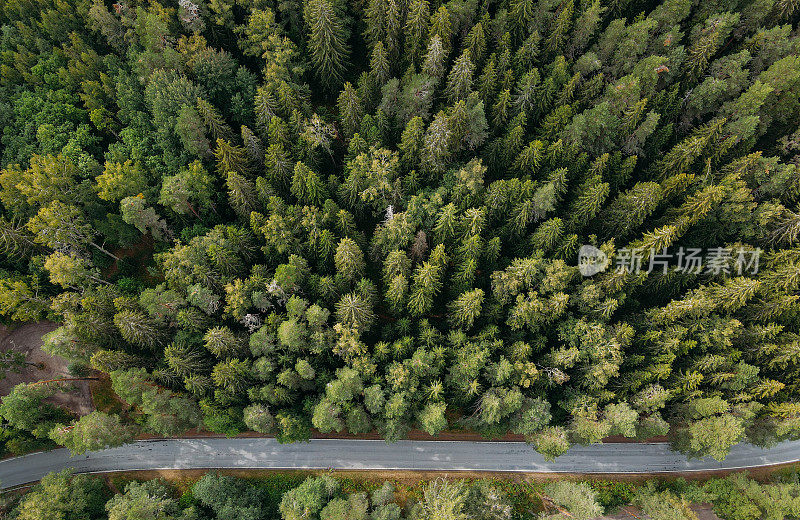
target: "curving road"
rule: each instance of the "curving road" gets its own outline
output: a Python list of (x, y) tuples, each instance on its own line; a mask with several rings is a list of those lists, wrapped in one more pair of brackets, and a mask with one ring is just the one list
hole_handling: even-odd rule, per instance
[(786, 442), (767, 450), (744, 443), (733, 447), (725, 461), (720, 462), (710, 459), (690, 460), (661, 443), (647, 444), (629, 443), (576, 446), (553, 462), (547, 462), (528, 445), (518, 442), (420, 441), (401, 441), (391, 444), (378, 440), (314, 439), (307, 443), (280, 444), (273, 438), (205, 438), (138, 441), (124, 446), (73, 457), (64, 449), (36, 453), (0, 461), (0, 486), (6, 488), (36, 481), (49, 472), (70, 468), (78, 472), (100, 472), (171, 469), (307, 469), (471, 471), (597, 473), (656, 473), (738, 469), (800, 461), (800, 441)]

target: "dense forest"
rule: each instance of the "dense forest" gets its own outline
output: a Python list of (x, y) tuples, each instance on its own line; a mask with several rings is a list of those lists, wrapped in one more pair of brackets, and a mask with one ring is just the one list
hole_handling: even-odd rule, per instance
[[(64, 325), (45, 337), (45, 351), (68, 359), (75, 374), (106, 373), (125, 410), (74, 417), (50, 403), (60, 384), (20, 384), (0, 403), (5, 435), (52, 440), (79, 452), (126, 441), (142, 430), (169, 437), (199, 427), (229, 435), (249, 429), (290, 441), (307, 439), (312, 430), (402, 438), (415, 427), (431, 434), (460, 428), (492, 437), (519, 433), (548, 458), (612, 435), (643, 439), (669, 434), (676, 447), (693, 456), (724, 457), (729, 447), (745, 438), (765, 447), (800, 433), (800, 5), (796, 0), (250, 0), (119, 0), (5, 0), (0, 3), (0, 311), (7, 323), (51, 319)], [(21, 360), (6, 355), (1, 361), (9, 371)]]
[(62, 473), (50, 473), (37, 485), (19, 499), (8, 501), (9, 520), (288, 520), (589, 520), (621, 510), (631, 519), (644, 518), (659, 520), (699, 520), (693, 505), (703, 502), (711, 503), (715, 514), (724, 520), (776, 520), (800, 518), (800, 485), (794, 472), (764, 483), (753, 480), (741, 473), (700, 483), (682, 480), (652, 481), (638, 484), (596, 480), (575, 482), (564, 480), (541, 483), (494, 480), (447, 480), (442, 478), (413, 485), (337, 479), (329, 475), (313, 476), (303, 480), (300, 476), (245, 479), (209, 473), (196, 480), (181, 480), (178, 487), (159, 479), (145, 481), (111, 477), (114, 493), (100, 477)]

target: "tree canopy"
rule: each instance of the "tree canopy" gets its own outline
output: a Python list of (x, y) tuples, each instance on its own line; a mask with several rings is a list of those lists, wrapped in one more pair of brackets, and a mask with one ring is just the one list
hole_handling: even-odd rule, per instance
[[(548, 457), (613, 435), (642, 439), (670, 435), (676, 447), (693, 456), (724, 458), (729, 447), (744, 439), (765, 446), (800, 435), (800, 143), (800, 3), (780, 0), (736, 1), (366, 0), (119, 2), (46, 0), (0, 4), (0, 313), (8, 322), (51, 318), (64, 324), (47, 345), (78, 366), (108, 372), (131, 417), (150, 432), (172, 436), (200, 426), (230, 435), (247, 428), (287, 441), (308, 439), (312, 429), (360, 434), (374, 430), (391, 442), (416, 427), (432, 434), (457, 426), (495, 437), (517, 432)], [(128, 427), (108, 415), (63, 418), (48, 408), (23, 409), (47, 398), (24, 386), (3, 399), (0, 414), (9, 424), (83, 451), (130, 439)]]

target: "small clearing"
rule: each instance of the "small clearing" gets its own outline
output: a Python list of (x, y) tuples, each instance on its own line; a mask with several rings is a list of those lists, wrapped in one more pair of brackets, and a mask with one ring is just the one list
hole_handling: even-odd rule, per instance
[[(26, 365), (18, 371), (9, 370), (0, 381), (0, 396), (6, 396), (16, 384), (69, 377), (68, 362), (62, 358), (49, 355), (41, 349), (44, 335), (58, 328), (59, 324), (48, 321), (23, 324), (12, 330), (0, 324), (0, 351), (4, 352), (12, 350), (24, 354), (26, 359)], [(54, 404), (61, 406), (79, 415), (84, 415), (89, 413), (94, 409), (88, 381), (62, 383), (63, 392), (56, 393), (51, 399)]]

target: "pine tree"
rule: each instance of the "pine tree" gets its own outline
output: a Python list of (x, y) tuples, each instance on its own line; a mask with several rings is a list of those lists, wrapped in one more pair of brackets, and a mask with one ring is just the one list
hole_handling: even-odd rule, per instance
[(265, 164), (267, 172), (267, 178), (273, 185), (284, 188), (289, 186), (293, 172), (294, 162), (285, 148), (280, 144), (271, 144), (268, 148), (265, 155)]
[(482, 289), (475, 289), (475, 290), (462, 293), (451, 305), (450, 314), (450, 321), (453, 327), (466, 329), (470, 329), (481, 312), (484, 298), (484, 293)]
[(532, 442), (537, 452), (544, 456), (546, 460), (553, 460), (568, 450), (570, 446), (565, 429), (558, 427), (548, 427), (533, 436)]
[(425, 45), (428, 40), (428, 26), (430, 18), (429, 4), (428, 0), (411, 0), (408, 5), (408, 11), (404, 30), (405, 36), (406, 54), (409, 58), (412, 64), (417, 65), (421, 62), (422, 54), (425, 49)]
[(430, 260), (425, 262), (414, 271), (411, 292), (408, 302), (409, 311), (412, 315), (419, 316), (426, 314), (430, 311), (434, 303), (434, 299), (441, 291), (443, 280), (443, 274), (447, 258), (444, 252), (444, 245), (440, 244), (431, 255)]
[(122, 400), (141, 409), (146, 419), (145, 426), (150, 430), (158, 434), (167, 436), (180, 434), (193, 427), (197, 427), (201, 420), (201, 413), (197, 402), (182, 395), (172, 393), (156, 385), (144, 369), (133, 369), (126, 371), (116, 371), (111, 373), (112, 387)]
[(202, 98), (198, 97), (196, 101), (196, 105), (197, 111), (214, 140), (219, 141), (220, 139), (225, 140), (230, 140), (234, 134), (215, 107), (210, 103)]
[(441, 402), (434, 403), (429, 403), (422, 409), (418, 415), (418, 421), (421, 429), (430, 435), (436, 435), (447, 427), (448, 423), (445, 415), (446, 409), (446, 404)]
[(164, 348), (164, 356), (168, 365), (178, 376), (185, 377), (201, 372), (208, 368), (206, 360), (201, 351), (185, 345), (177, 343), (173, 343)]
[(364, 38), (370, 47), (372, 47), (386, 39), (387, 33), (386, 20), (389, 8), (389, 0), (367, 0), (364, 12), (365, 23)]
[(50, 281), (66, 289), (67, 288), (77, 289), (92, 282), (105, 284), (109, 283), (99, 277), (99, 273), (92, 269), (90, 264), (84, 259), (74, 255), (69, 255), (56, 251), (48, 256), (44, 262), (44, 267), (49, 273)]
[(26, 226), (35, 236), (36, 242), (54, 249), (81, 251), (85, 246), (90, 245), (115, 260), (119, 260), (119, 258), (94, 241), (96, 233), (86, 221), (84, 215), (76, 206), (68, 205), (58, 201), (53, 201), (48, 205), (40, 208), (37, 214), (27, 222)]
[(699, 419), (693, 422), (685, 429), (680, 431), (675, 442), (677, 447), (696, 456), (709, 456), (717, 460), (724, 460), (730, 447), (740, 442), (745, 432), (744, 423), (740, 418), (728, 413), (716, 415)]
[(347, 137), (351, 137), (358, 130), (363, 114), (362, 105), (357, 93), (350, 82), (346, 82), (343, 90), (339, 96), (338, 103), (339, 116), (344, 132)]
[(441, 37), (438, 35), (433, 35), (430, 39), (424, 61), (422, 65), (422, 73), (437, 79), (441, 79), (445, 71), (445, 63), (447, 59), (447, 52), (443, 46)]
[(371, 303), (365, 300), (362, 296), (355, 293), (349, 293), (344, 295), (336, 305), (336, 313), (337, 321), (342, 324), (360, 330), (365, 331), (370, 328), (374, 320), (374, 313)]
[(79, 455), (89, 451), (95, 451), (119, 446), (134, 439), (134, 429), (122, 423), (119, 416), (106, 414), (97, 410), (87, 415), (82, 416), (70, 426), (61, 424), (52, 429), (49, 436), (57, 443), (67, 447), (73, 455)]
[(171, 237), (172, 233), (167, 224), (156, 212), (155, 209), (147, 204), (142, 194), (135, 196), (126, 197), (120, 201), (120, 213), (124, 222), (132, 225), (142, 233), (150, 233), (154, 239), (161, 241), (165, 241)]
[(593, 0), (584, 10), (580, 15), (576, 21), (570, 40), (568, 55), (572, 57), (576, 57), (581, 55), (589, 42), (601, 25), (603, 15), (607, 9), (601, 4), (600, 0)]
[(510, 10), (511, 20), (513, 20), (513, 26), (516, 32), (523, 35), (529, 33), (532, 27), (536, 13), (536, 2), (532, 0), (514, 0), (510, 5), (511, 9)]
[[(603, 508), (598, 501), (597, 492), (585, 483), (577, 483), (566, 481), (558, 481), (545, 486), (544, 490), (545, 496), (550, 503), (558, 506), (562, 513), (557, 515), (557, 517), (567, 516), (574, 519), (587, 520), (600, 516), (603, 512)], [(567, 512), (565, 515), (563, 511)]]
[(422, 161), (425, 169), (434, 174), (441, 173), (448, 162), (453, 151), (451, 147), (451, 132), (446, 114), (441, 110), (435, 117), (425, 133), (423, 149), (422, 150)]
[(667, 517), (673, 518), (676, 520), (692, 520), (698, 516), (692, 509), (689, 502), (684, 498), (680, 498), (668, 490), (659, 492), (649, 486), (637, 492), (632, 503), (645, 514), (652, 518)]
[(424, 143), (425, 133), (424, 122), (420, 116), (415, 116), (409, 121), (402, 133), (400, 144), (398, 146), (400, 153), (400, 165), (407, 171), (417, 168), (421, 161)]
[(214, 366), (211, 376), (215, 385), (223, 389), (231, 394), (237, 394), (243, 392), (250, 384), (250, 375), (251, 371), (249, 361), (242, 360), (233, 358), (221, 361)]
[(470, 51), (467, 48), (455, 62), (448, 76), (446, 90), (451, 103), (465, 99), (472, 89), (474, 67), (470, 57)]
[(239, 217), (249, 219), (251, 212), (255, 209), (256, 195), (256, 189), (254, 184), (249, 180), (235, 171), (228, 171), (226, 178), (226, 184), (228, 191), (228, 199), (231, 206)]
[(246, 150), (241, 147), (234, 145), (229, 141), (221, 139), (217, 139), (216, 146), (214, 153), (216, 159), (217, 171), (221, 176), (225, 176), (229, 172), (235, 172), (241, 174), (248, 174), (250, 170), (249, 159)]
[(528, 174), (535, 175), (543, 161), (544, 150), (545, 144), (540, 140), (535, 140), (530, 142), (526, 148), (515, 159), (513, 167), (522, 174)]
[(653, 182), (642, 182), (635, 185), (629, 190), (621, 194), (604, 209), (602, 219), (607, 229), (603, 235), (612, 236), (622, 239), (629, 237), (631, 232), (639, 227), (652, 212), (656, 210), (662, 198), (660, 185)]
[(597, 215), (609, 194), (609, 184), (602, 182), (599, 176), (586, 181), (578, 190), (578, 197), (570, 209), (570, 217), (572, 225), (577, 225), (582, 222), (586, 222), (593, 218)]
[(327, 198), (327, 191), (325, 185), (316, 172), (313, 171), (300, 161), (295, 166), (291, 186), (291, 192), (300, 202), (308, 204), (321, 205), (325, 198)]
[(477, 81), (477, 88), (480, 95), (481, 99), (486, 107), (493, 107), (494, 105), (493, 100), (496, 89), (497, 81), (497, 73), (495, 61), (495, 56), (494, 52), (487, 61)]
[(370, 66), (371, 72), (375, 79), (378, 85), (382, 85), (387, 82), (391, 74), (391, 67), (388, 55), (382, 41), (378, 41), (376, 45), (373, 47), (370, 60)]
[(28, 383), (21, 383), (14, 386), (0, 404), (0, 414), (10, 426), (19, 430), (30, 432), (37, 438), (46, 438), (52, 428), (64, 418), (64, 414), (57, 408), (45, 400), (53, 396), (56, 390), (55, 385), (40, 385)]
[(255, 98), (254, 110), (256, 118), (257, 128), (263, 133), (265, 134), (271, 123), (272, 118), (277, 115), (278, 105), (273, 94), (266, 89), (260, 87), (257, 91)]
[(270, 412), (269, 407), (263, 404), (257, 403), (244, 408), (243, 413), (244, 422), (249, 429), (257, 432), (266, 434), (273, 433), (274, 430), (275, 420), (273, 416)]
[(114, 315), (114, 323), (119, 330), (123, 338), (130, 343), (139, 347), (153, 350), (161, 345), (165, 338), (164, 331), (150, 318), (143, 313), (132, 310), (124, 310)]
[(507, 122), (511, 115), (512, 103), (510, 91), (505, 88), (497, 97), (497, 101), (492, 107), (492, 122), (495, 127), (502, 127)]
[(241, 128), (241, 137), (250, 160), (253, 164), (263, 165), (264, 153), (263, 144), (261, 140), (249, 127), (242, 125)]
[(340, 432), (344, 429), (345, 425), (344, 421), (340, 418), (341, 408), (337, 405), (331, 402), (327, 398), (323, 398), (314, 408), (312, 416), (312, 424), (319, 430), (324, 433), (335, 431)]
[(242, 354), (245, 347), (241, 339), (234, 334), (227, 326), (215, 327), (208, 330), (203, 337), (204, 345), (206, 349), (219, 359), (223, 359), (236, 356)]
[(191, 212), (195, 217), (200, 218), (199, 211), (211, 206), (212, 190), (212, 179), (200, 161), (194, 161), (175, 175), (163, 177), (158, 203), (181, 215), (184, 215)]
[(486, 49), (486, 38), (483, 21), (478, 21), (469, 31), (465, 39), (465, 51), (469, 50), (471, 60), (478, 66), (482, 63)]
[(723, 13), (717, 16), (713, 16), (706, 20), (705, 25), (700, 31), (695, 40), (689, 48), (687, 52), (687, 65), (692, 76), (697, 77), (705, 70), (713, 56), (722, 45), (733, 27), (739, 22), (739, 13)]
[(147, 189), (147, 180), (139, 166), (128, 160), (123, 163), (106, 162), (103, 173), (96, 178), (97, 182), (98, 197), (106, 201), (117, 202), (123, 198), (140, 193)]
[(363, 253), (357, 244), (350, 238), (344, 238), (339, 241), (334, 258), (337, 272), (342, 278), (351, 282), (361, 278), (364, 272), (365, 264)]
[[(183, 517), (178, 500), (172, 497), (166, 484), (159, 480), (140, 482), (132, 482), (126, 485), (123, 493), (115, 495), (105, 504), (109, 520), (122, 520), (140, 515), (146, 517), (157, 518), (161, 516), (166, 519), (175, 519)], [(182, 10), (184, 5), (194, 6), (191, 2), (181, 2)]]
[(694, 130), (691, 135), (675, 145), (670, 151), (666, 153), (659, 163), (664, 172), (668, 172), (674, 176), (688, 171), (695, 161), (709, 151), (711, 147), (719, 139), (723, 126), (726, 123), (725, 119), (716, 119)]
[(450, 13), (445, 5), (441, 5), (431, 16), (429, 33), (431, 42), (438, 36), (445, 55), (449, 55), (451, 49), (452, 49), (453, 27)]
[(560, 10), (548, 37), (544, 43), (545, 50), (555, 55), (563, 53), (563, 49), (567, 40), (570, 29), (572, 25), (574, 13), (574, 0), (569, 0), (561, 4)]
[(329, 0), (306, 0), (303, 11), (305, 22), (309, 30), (309, 46), (311, 57), (318, 79), (326, 88), (331, 89), (338, 85), (342, 80), (345, 72), (350, 51), (347, 42), (349, 34), (345, 21), (333, 3)]
[(23, 221), (19, 220), (14, 220), (10, 221), (0, 216), (0, 252), (12, 259), (19, 259), (33, 252), (39, 247), (34, 241), (34, 237), (26, 228)]
[(406, 5), (396, 0), (388, 0), (386, 19), (386, 36), (384, 40), (387, 52), (391, 59), (396, 61), (400, 56), (400, 45), (404, 23), (403, 16), (403, 11)]

